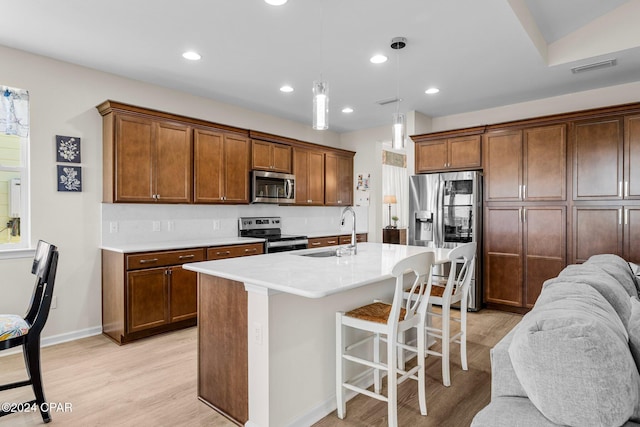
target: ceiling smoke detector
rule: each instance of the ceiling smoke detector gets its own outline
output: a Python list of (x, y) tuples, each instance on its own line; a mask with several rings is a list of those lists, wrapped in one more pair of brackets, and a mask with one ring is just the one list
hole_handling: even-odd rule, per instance
[(407, 40), (405, 37), (394, 37), (391, 42), (390, 48), (394, 49), (402, 49), (406, 46)]
[(584, 65), (571, 68), (571, 72), (575, 74), (583, 72), (588, 71), (604, 68), (615, 66), (617, 63), (617, 59), (610, 59), (608, 60), (602, 61), (594, 63)]

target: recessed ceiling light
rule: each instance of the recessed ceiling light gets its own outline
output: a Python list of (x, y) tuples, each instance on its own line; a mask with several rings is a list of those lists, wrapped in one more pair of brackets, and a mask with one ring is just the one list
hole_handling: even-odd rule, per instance
[(200, 60), (201, 58), (201, 54), (200, 56), (197, 52), (191, 51), (187, 51), (182, 54), (183, 58), (190, 60)]
[(270, 5), (276, 6), (280, 6), (285, 4), (288, 0), (265, 0), (266, 3)]
[(349, 107), (346, 107), (342, 109), (342, 112), (345, 113), (352, 113), (354, 111), (353, 108)]
[(282, 92), (289, 93), (294, 91), (293, 87), (292, 87), (288, 85), (285, 85), (280, 88), (281, 93)]
[(435, 94), (439, 92), (439, 89), (434, 87), (428, 89), (424, 92), (427, 94)]
[(370, 58), (370, 62), (375, 63), (373, 64), (378, 64), (386, 62), (388, 58), (384, 55), (380, 54), (377, 54)]

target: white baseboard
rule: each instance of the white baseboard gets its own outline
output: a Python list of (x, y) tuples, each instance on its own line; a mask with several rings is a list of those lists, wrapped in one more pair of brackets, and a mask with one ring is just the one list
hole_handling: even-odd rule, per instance
[[(41, 338), (41, 347), (46, 347), (80, 339), (101, 334), (102, 332), (102, 326), (97, 326), (91, 328), (60, 334), (43, 338)], [(0, 357), (8, 356), (14, 354), (22, 352), (22, 347), (17, 347), (6, 351), (0, 352)]]

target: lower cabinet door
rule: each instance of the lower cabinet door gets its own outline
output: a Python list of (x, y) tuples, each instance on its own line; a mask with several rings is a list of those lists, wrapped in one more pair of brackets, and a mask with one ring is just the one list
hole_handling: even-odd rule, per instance
[(176, 322), (197, 317), (197, 273), (195, 272), (183, 269), (182, 266), (178, 266), (170, 268), (170, 276), (171, 278), (169, 287), (170, 303), (170, 322)]
[(485, 302), (512, 306), (517, 307), (522, 307), (523, 291), (523, 276), (522, 211), (520, 207), (490, 207), (485, 209), (485, 230), (489, 230), (485, 236), (485, 251), (484, 255), (485, 265), (484, 294)]
[(164, 325), (169, 323), (168, 279), (167, 268), (154, 268), (129, 272), (127, 274), (127, 332), (130, 333), (139, 331)]

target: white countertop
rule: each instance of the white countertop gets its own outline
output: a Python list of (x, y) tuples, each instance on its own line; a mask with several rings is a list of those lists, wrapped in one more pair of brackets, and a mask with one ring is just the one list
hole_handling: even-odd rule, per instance
[(128, 253), (154, 251), (182, 249), (240, 244), (261, 243), (266, 239), (258, 238), (232, 237), (223, 237), (221, 238), (216, 238), (200, 239), (177, 241), (149, 242), (140, 242), (127, 244), (123, 244), (118, 246), (101, 246), (100, 249), (123, 253)]
[(325, 251), (338, 248), (337, 246), (218, 260), (184, 264), (183, 268), (200, 273), (216, 276), (273, 290), (309, 298), (320, 298), (390, 278), (392, 267), (400, 260), (417, 253), (435, 250), (437, 263), (446, 262), (450, 249), (434, 249), (425, 247), (375, 243), (358, 243), (358, 254), (339, 257), (334, 256), (321, 258), (301, 256), (300, 254)]

